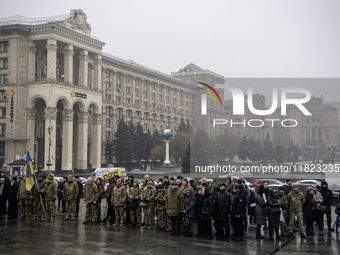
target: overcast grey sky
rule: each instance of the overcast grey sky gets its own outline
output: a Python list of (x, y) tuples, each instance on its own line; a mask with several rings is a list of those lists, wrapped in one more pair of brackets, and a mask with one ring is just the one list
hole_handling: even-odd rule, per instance
[(81, 9), (88, 15), (88, 21), (92, 27), (92, 35), (105, 42), (104, 52), (112, 54), (126, 59), (131, 59), (141, 64), (169, 74), (192, 62), (203, 68), (227, 77), (340, 77), (340, 1), (332, 0), (281, 0), (233, 1), (223, 0), (219, 1), (181, 0), (163, 1), (135, 0), (85, 1), (61, 0), (57, 1), (35, 0), (26, 1), (12, 0), (1, 3), (0, 18), (20, 14), (32, 18), (50, 16), (69, 13), (71, 9)]

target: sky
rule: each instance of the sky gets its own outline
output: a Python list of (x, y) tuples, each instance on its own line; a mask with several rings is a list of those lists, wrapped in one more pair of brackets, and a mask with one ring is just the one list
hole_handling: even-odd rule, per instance
[(92, 35), (107, 43), (103, 51), (126, 59), (131, 59), (138, 63), (168, 74), (179, 69), (192, 62), (204, 69), (208, 69), (225, 77), (340, 77), (340, 1), (332, 0), (275, 0), (249, 0), (220, 1), (182, 0), (163, 1), (139, 0), (82, 1), (64, 0), (55, 1), (37, 0), (24, 1), (12, 0), (3, 2), (0, 11), (0, 17), (6, 17), (18, 14), (31, 18), (50, 16), (69, 13), (70, 9), (81, 9), (86, 13), (92, 28)]

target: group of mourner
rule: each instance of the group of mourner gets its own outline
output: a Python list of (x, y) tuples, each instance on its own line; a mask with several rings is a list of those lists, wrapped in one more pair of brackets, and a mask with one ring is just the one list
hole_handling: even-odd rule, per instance
[[(261, 184), (254, 189), (250, 189), (241, 178), (234, 183), (231, 177), (227, 176), (227, 182), (222, 184), (218, 177), (209, 185), (207, 179), (203, 178), (199, 186), (195, 181), (179, 176), (175, 180), (166, 176), (160, 178), (158, 183), (154, 183), (147, 174), (143, 183), (139, 183), (132, 175), (125, 181), (123, 177), (116, 176), (109, 179), (109, 184), (106, 189), (101, 178), (88, 178), (87, 183), (83, 186), (77, 175), (74, 179), (71, 174), (58, 184), (54, 179), (54, 174), (49, 174), (45, 180), (43, 174), (39, 174), (30, 191), (26, 190), (25, 177), (19, 182), (16, 176), (7, 177), (1, 172), (0, 193), (0, 218), (18, 219), (19, 202), (21, 211), (20, 219), (36, 221), (41, 213), (42, 221), (49, 222), (55, 222), (56, 207), (65, 214), (64, 221), (75, 221), (79, 213), (79, 205), (83, 193), (86, 206), (85, 220), (82, 224), (101, 224), (106, 225), (108, 221), (115, 227), (142, 227), (147, 230), (152, 230), (155, 226), (155, 218), (157, 214), (157, 229), (169, 231), (170, 235), (192, 237), (194, 233), (194, 224), (196, 223), (196, 237), (206, 239), (212, 239), (214, 231), (216, 240), (229, 240), (242, 241), (249, 224), (256, 224), (256, 238), (263, 239), (263, 230), (269, 229), (269, 241), (280, 240), (284, 237), (291, 236), (299, 229), (303, 239), (308, 235), (314, 235), (314, 221), (319, 231), (324, 231), (324, 217), (326, 213), (328, 230), (332, 232), (331, 205), (333, 195), (326, 182), (322, 182), (321, 188), (317, 189), (316, 185), (307, 188), (305, 194), (301, 192), (298, 185), (293, 185), (291, 180), (287, 179), (285, 184), (277, 189), (268, 189), (268, 183)], [(101, 203), (104, 196), (106, 200), (104, 219), (101, 219)], [(340, 203), (335, 211), (339, 216), (340, 212)], [(142, 222), (142, 213), (145, 219)]]

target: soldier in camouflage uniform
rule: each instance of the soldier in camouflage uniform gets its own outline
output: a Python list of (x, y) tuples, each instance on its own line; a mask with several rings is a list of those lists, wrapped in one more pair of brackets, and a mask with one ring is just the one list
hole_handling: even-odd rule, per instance
[(65, 201), (65, 209), (66, 207), (65, 214), (66, 212), (65, 217), (63, 220), (67, 221), (71, 215), (71, 221), (74, 221), (75, 219), (75, 212), (76, 200), (78, 196), (79, 191), (79, 187), (77, 183), (73, 180), (73, 176), (71, 175), (68, 176), (68, 181), (64, 184), (63, 191), (63, 198)]
[(165, 230), (166, 224), (167, 224), (167, 220), (165, 204), (165, 192), (166, 192), (165, 188), (163, 184), (159, 185), (158, 186), (158, 191), (155, 200), (157, 203), (158, 221), (158, 226), (159, 224), (158, 230)]
[(86, 210), (85, 221), (82, 223), (85, 224), (91, 223), (95, 223), (97, 219), (96, 210), (96, 204), (98, 200), (99, 196), (99, 192), (98, 188), (96, 184), (90, 176), (83, 190), (84, 196), (84, 203), (86, 203)]
[(116, 222), (112, 225), (115, 227), (117, 226), (124, 227), (124, 208), (126, 204), (127, 196), (127, 192), (126, 187), (122, 184), (122, 180), (118, 179), (114, 188), (112, 192), (111, 201), (111, 202), (114, 206), (115, 216)]
[(128, 226), (131, 227), (136, 225), (137, 229), (138, 228), (140, 227), (141, 219), (141, 209), (139, 205), (140, 203), (141, 194), (141, 190), (139, 187), (138, 180), (134, 180), (132, 187), (130, 187), (128, 194), (129, 203), (130, 207), (130, 214), (131, 224)]
[[(33, 200), (33, 216), (32, 221), (36, 221), (38, 216), (39, 210), (40, 205), (41, 207), (41, 200), (39, 192), (40, 191), (41, 191), (46, 184), (46, 182), (43, 178), (43, 174), (39, 173), (37, 177), (37, 182), (34, 182), (34, 184), (31, 190), (30, 189), (31, 200)], [(38, 182), (38, 187), (37, 185)], [(39, 190), (38, 189), (39, 187)], [(43, 196), (42, 197), (43, 199)]]
[(55, 212), (56, 208), (55, 203), (57, 196), (57, 186), (58, 186), (56, 181), (54, 181), (54, 176), (53, 174), (49, 174), (46, 180), (46, 184), (42, 190), (41, 189), (41, 193), (45, 193), (45, 200), (44, 198), (45, 204), (46, 218), (43, 217), (42, 221), (49, 221), (54, 222), (55, 220)]
[(147, 187), (146, 187), (143, 189), (141, 199), (144, 201), (142, 202), (147, 202), (147, 207), (143, 208), (144, 215), (145, 221), (145, 227), (144, 225), (143, 229), (153, 229), (154, 212), (155, 204), (156, 191), (153, 185), (153, 183), (152, 181), (148, 181), (147, 183)]
[(30, 220), (31, 210), (30, 191), (27, 190), (25, 181), (26, 177), (23, 177), (22, 181), (18, 189), (17, 197), (20, 201), (21, 215), (20, 219), (23, 219)]

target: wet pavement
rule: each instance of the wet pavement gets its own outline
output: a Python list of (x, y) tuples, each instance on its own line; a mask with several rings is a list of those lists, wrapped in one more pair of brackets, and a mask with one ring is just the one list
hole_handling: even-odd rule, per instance
[[(322, 232), (316, 231), (316, 235), (302, 240), (299, 234), (290, 238), (286, 237), (283, 241), (276, 241), (272, 242), (268, 240), (268, 230), (265, 234), (265, 239), (259, 241), (255, 237), (256, 225), (250, 225), (245, 235), (244, 242), (227, 241), (205, 240), (194, 237), (190, 238), (186, 238), (182, 236), (170, 236), (168, 232), (156, 230), (156, 226), (153, 230), (148, 230), (125, 227), (121, 227), (115, 228), (110, 225), (83, 225), (85, 209), (85, 205), (81, 204), (80, 217), (73, 222), (63, 222), (64, 213), (57, 213), (55, 223), (48, 222), (2, 219), (0, 221), (0, 254), (97, 254), (165, 254), (182, 254), (184, 255), (193, 254), (287, 254), (291, 255), (298, 254), (321, 254), (325, 255), (330, 254), (340, 254), (340, 236), (326, 230)], [(102, 214), (104, 214), (104, 204), (102, 204)], [(335, 217), (333, 214), (332, 218), (334, 221)]]

